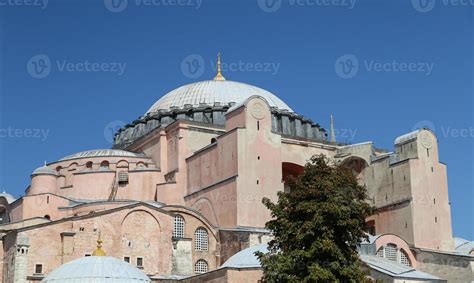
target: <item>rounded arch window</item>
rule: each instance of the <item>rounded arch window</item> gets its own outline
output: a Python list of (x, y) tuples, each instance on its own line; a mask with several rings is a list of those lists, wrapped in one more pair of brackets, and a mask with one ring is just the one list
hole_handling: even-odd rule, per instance
[(109, 165), (110, 165), (108, 161), (102, 161), (100, 165), (100, 169), (103, 170), (107, 170), (109, 169)]
[(57, 166), (56, 168), (56, 172), (59, 173), (60, 173), (61, 169), (62, 171), (62, 166)]
[(185, 222), (184, 218), (180, 215), (176, 215), (174, 219), (174, 221), (173, 238), (184, 238), (185, 232)]
[(92, 170), (93, 162), (89, 161), (88, 163), (87, 161), (85, 168), (86, 166), (86, 170)]
[(217, 141), (217, 139), (215, 138), (211, 138), (211, 144), (218, 142)]
[(408, 257), (408, 256), (404, 250), (400, 249), (399, 252), (400, 250), (400, 263), (403, 265), (407, 266), (411, 266), (410, 261)]
[(379, 257), (407, 266), (411, 266), (411, 264), (407, 253), (402, 249), (398, 249), (396, 245), (392, 244), (387, 244), (387, 245), (380, 248), (379, 249), (376, 254)]
[(136, 166), (137, 168), (142, 169), (147, 168), (147, 165), (146, 164), (142, 162), (138, 162)]
[(45, 215), (44, 218), (48, 220), (52, 220), (51, 219), (50, 215)]
[(205, 260), (201, 259), (196, 262), (194, 267), (195, 273), (200, 274), (200, 273), (204, 273), (208, 272), (209, 269), (208, 264)]
[(208, 237), (208, 233), (206, 229), (202, 227), (199, 227), (195, 232), (195, 250), (198, 251), (208, 251), (208, 241), (209, 243)]

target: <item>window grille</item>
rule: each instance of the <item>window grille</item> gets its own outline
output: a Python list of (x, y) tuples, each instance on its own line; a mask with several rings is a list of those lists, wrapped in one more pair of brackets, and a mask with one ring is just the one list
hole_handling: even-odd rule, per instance
[(185, 232), (185, 222), (184, 218), (180, 215), (176, 215), (174, 221), (173, 238), (184, 238)]
[(198, 251), (208, 251), (208, 234), (207, 230), (201, 227), (202, 228), (198, 228), (195, 232), (195, 250)]
[(411, 266), (408, 257), (404, 251), (400, 250), (400, 263), (403, 265), (407, 266)]
[(397, 262), (397, 247), (393, 245), (390, 244), (385, 247), (385, 258), (387, 258), (389, 260)]
[(206, 273), (208, 270), (208, 263), (204, 260), (201, 259), (197, 261), (195, 265), (195, 273)]
[(128, 183), (128, 173), (124, 171), (122, 171), (118, 173), (118, 182), (119, 184), (123, 184)]

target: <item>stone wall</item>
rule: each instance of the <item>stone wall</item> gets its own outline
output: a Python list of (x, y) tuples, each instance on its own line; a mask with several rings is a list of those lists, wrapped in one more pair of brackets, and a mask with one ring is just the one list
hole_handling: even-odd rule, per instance
[(417, 261), (417, 269), (424, 272), (431, 274), (446, 280), (449, 282), (469, 282), (474, 281), (474, 256), (466, 256), (427, 250), (418, 249), (414, 249)]

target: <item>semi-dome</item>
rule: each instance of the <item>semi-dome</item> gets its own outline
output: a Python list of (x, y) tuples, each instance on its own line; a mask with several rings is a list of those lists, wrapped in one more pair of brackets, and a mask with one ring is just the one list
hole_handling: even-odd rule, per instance
[(14, 196), (10, 194), (5, 191), (4, 190), (1, 194), (0, 192), (0, 197), (4, 197), (10, 205), (12, 203), (17, 199)]
[(281, 110), (293, 111), (289, 106), (275, 95), (270, 92), (258, 87), (239, 82), (224, 80), (208, 80), (193, 83), (182, 86), (168, 93), (162, 97), (148, 110), (146, 114), (156, 112), (160, 110), (168, 110), (172, 107), (183, 108), (187, 106), (197, 107), (203, 104), (206, 104), (211, 106), (216, 105), (224, 106), (233, 103), (241, 103), (252, 96), (261, 96), (267, 100), (271, 107), (276, 107)]
[(138, 282), (151, 282), (149, 278), (141, 271), (137, 268), (122, 260), (107, 256), (89, 256), (77, 259), (67, 263), (54, 270), (45, 277), (41, 282), (61, 283), (92, 282), (96, 283), (115, 282), (131, 283)]
[(38, 168), (33, 171), (32, 176), (39, 175), (52, 175), (56, 176), (57, 175), (56, 171), (55, 171), (51, 168), (45, 165), (43, 166)]
[(222, 268), (257, 268), (262, 266), (258, 258), (255, 254), (257, 252), (268, 253), (268, 244), (262, 244), (247, 248), (237, 253), (228, 259), (222, 266)]
[(79, 152), (65, 157), (59, 160), (59, 161), (63, 161), (81, 158), (107, 157), (145, 157), (145, 155), (140, 153), (136, 153), (128, 151), (115, 149), (98, 149), (96, 150), (91, 150)]

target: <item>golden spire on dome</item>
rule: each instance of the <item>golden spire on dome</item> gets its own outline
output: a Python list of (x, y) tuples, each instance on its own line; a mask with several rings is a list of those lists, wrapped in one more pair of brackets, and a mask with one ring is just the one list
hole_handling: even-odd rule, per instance
[(103, 240), (102, 242), (100, 234), (99, 232), (99, 237), (97, 241), (97, 247), (92, 254), (92, 256), (106, 256), (106, 254), (104, 250), (103, 251), (102, 246)]
[(224, 78), (221, 72), (221, 55), (219, 51), (218, 55), (217, 68), (217, 74), (214, 78), (214, 80), (219, 81), (223, 81), (225, 80), (225, 76)]

